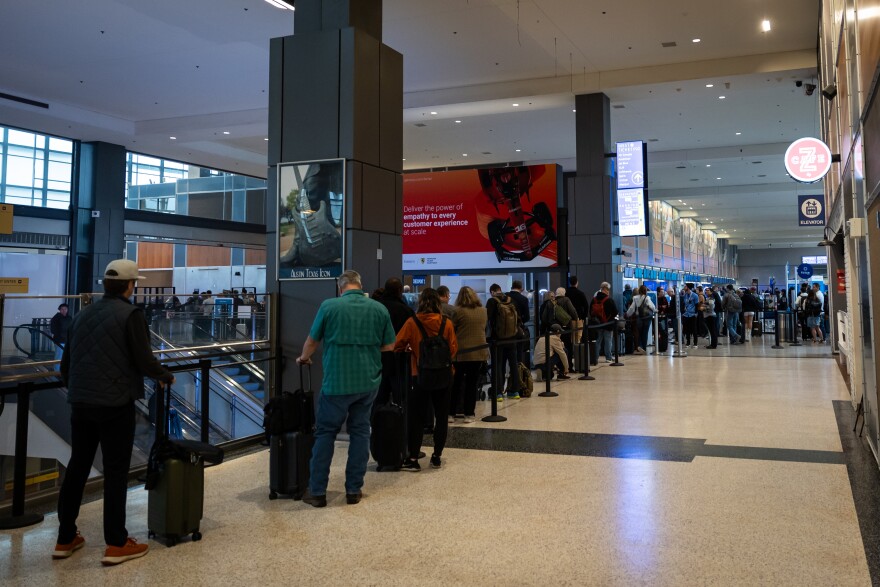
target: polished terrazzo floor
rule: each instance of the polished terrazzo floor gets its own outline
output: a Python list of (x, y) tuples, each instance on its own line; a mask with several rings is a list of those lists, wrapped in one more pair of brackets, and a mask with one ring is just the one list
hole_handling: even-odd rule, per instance
[[(203, 541), (167, 548), (154, 541), (149, 556), (108, 570), (101, 567), (101, 503), (85, 505), (80, 524), (88, 546), (69, 560), (53, 562), (50, 558), (58, 521), (52, 514), (39, 526), (0, 534), (0, 585), (258, 585), (871, 585), (871, 578), (841, 437), (848, 426), (839, 426), (835, 411), (852, 421), (847, 389), (826, 345), (823, 355), (793, 360), (802, 347), (783, 351), (783, 356), (765, 356), (755, 347), (749, 356), (712, 356), (695, 353), (688, 358), (624, 357), (625, 367), (599, 366), (592, 381), (552, 382), (559, 396), (506, 401), (498, 407), (507, 422), (453, 426), (443, 468), (415, 473), (368, 473), (363, 503), (347, 506), (341, 491), (346, 443), (341, 441), (331, 476), (328, 508), (315, 509), (296, 501), (268, 501), (268, 455), (262, 451), (208, 469)], [(129, 532), (146, 540), (146, 492), (136, 488), (129, 495)]]

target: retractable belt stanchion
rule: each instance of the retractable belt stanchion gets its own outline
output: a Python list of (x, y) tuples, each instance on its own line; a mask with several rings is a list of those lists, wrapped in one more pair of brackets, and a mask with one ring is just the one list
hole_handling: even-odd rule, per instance
[(781, 313), (777, 310), (775, 318), (774, 337), (774, 345), (770, 348), (775, 349), (781, 349), (785, 348), (780, 344), (780, 319)]
[[(676, 315), (677, 327), (677, 337), (675, 349), (671, 356), (684, 358), (688, 356), (687, 352), (684, 349), (682, 342), (684, 339), (681, 317), (681, 308), (679, 307)], [(679, 291), (676, 298), (676, 303), (678, 303), (681, 292)]]
[(789, 346), (803, 346), (798, 340), (798, 331), (801, 330), (801, 326), (798, 320), (798, 310), (794, 309), (792, 314), (793, 318), (793, 341)]
[(592, 344), (589, 339), (589, 329), (585, 321), (585, 326), (581, 328), (581, 357), (584, 368), (583, 370), (584, 374), (577, 379), (582, 381), (595, 380), (595, 377), (590, 375), (590, 370), (592, 359)]
[(660, 354), (659, 347), (659, 312), (655, 311), (653, 315), (653, 338), (654, 350), (651, 355), (656, 355)]
[(550, 381), (552, 374), (552, 367), (550, 364), (550, 335), (549, 331), (544, 335), (545, 353), (545, 391), (537, 395), (543, 397), (557, 397), (559, 394), (551, 390)]
[(27, 382), (18, 384), (17, 395), (16, 430), (14, 456), (13, 492), (11, 516), (0, 519), (0, 529), (11, 529), (20, 528), (37, 524), (43, 521), (44, 515), (24, 512), (25, 500), (28, 427), (30, 394), (33, 388), (33, 382)]
[(624, 366), (619, 360), (619, 354), (620, 342), (619, 333), (620, 331), (619, 324), (620, 323), (616, 324), (614, 329), (612, 338), (613, 342), (614, 361), (610, 366)]
[[(493, 341), (490, 345), (490, 353), (492, 360), (492, 377), (491, 412), (490, 416), (484, 416), (481, 420), (485, 422), (502, 422), (507, 420), (506, 417), (498, 415), (497, 408), (497, 397), (499, 390), (503, 390), (504, 385), (501, 366), (498, 359), (499, 355), (497, 343)], [(437, 415), (439, 417), (446, 415)]]

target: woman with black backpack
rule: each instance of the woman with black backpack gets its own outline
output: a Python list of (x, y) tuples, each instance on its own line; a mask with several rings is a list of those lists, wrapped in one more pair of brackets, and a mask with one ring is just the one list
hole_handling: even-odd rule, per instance
[(636, 347), (633, 354), (646, 354), (645, 348), (647, 345), (648, 332), (652, 323), (652, 318), (656, 309), (653, 303), (647, 294), (647, 289), (645, 285), (639, 286), (637, 295), (633, 296), (632, 303), (626, 313), (626, 317), (633, 317), (637, 320), (636, 327), (638, 335), (635, 340)]
[(808, 290), (806, 301), (805, 300), (804, 307), (806, 315), (806, 323), (810, 331), (813, 343), (824, 343), (824, 338), (821, 324), (823, 305), (813, 289)]
[(419, 296), (417, 314), (408, 319), (397, 335), (394, 350), (400, 352), (411, 349), (411, 364), (413, 383), (407, 404), (408, 450), (410, 455), (401, 466), (401, 470), (416, 471), (422, 470), (418, 461), (423, 435), (423, 416), (427, 402), (432, 402), (435, 416), (433, 436), (435, 448), (430, 460), (432, 468), (441, 468), (441, 456), (447, 439), (450, 396), (454, 372), (451, 359), (456, 356), (458, 348), (453, 322), (441, 313), (441, 301), (436, 289), (426, 288)]

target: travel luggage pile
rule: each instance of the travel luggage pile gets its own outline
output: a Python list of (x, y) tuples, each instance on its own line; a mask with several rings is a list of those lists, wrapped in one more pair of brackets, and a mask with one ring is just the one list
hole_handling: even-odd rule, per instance
[(399, 470), (407, 454), (406, 413), (406, 400), (410, 378), (410, 353), (393, 353), (394, 359), (390, 366), (384, 362), (382, 387), (387, 391), (387, 399), (383, 397), (382, 403), (374, 408), (371, 424), (370, 452), (377, 463), (377, 471), (390, 470)]
[(292, 393), (284, 392), (267, 403), (265, 425), (270, 438), (270, 499), (276, 499), (283, 494), (297, 500), (301, 499), (308, 487), (309, 475), (309, 464), (314, 443), (314, 394), (311, 389), (311, 367), (307, 385), (303, 375), (303, 366), (300, 364), (300, 379), (301, 387)]
[(175, 546), (185, 535), (191, 535), (193, 541), (199, 541), (202, 536), (199, 530), (203, 512), (204, 486), (204, 463), (219, 464), (223, 459), (223, 450), (210, 444), (195, 441), (174, 439), (170, 437), (170, 418), (171, 392), (170, 385), (166, 385), (164, 393), (161, 386), (156, 387), (156, 409), (157, 417), (156, 438), (149, 454), (147, 481), (145, 487), (148, 491), (148, 534), (149, 538), (163, 536), (168, 547)]

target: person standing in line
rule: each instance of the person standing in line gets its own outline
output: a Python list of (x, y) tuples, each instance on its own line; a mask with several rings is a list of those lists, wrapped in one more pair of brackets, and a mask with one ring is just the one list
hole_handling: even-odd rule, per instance
[(624, 312), (628, 310), (632, 302), (633, 296), (632, 286), (629, 284), (625, 284), (622, 296)]
[[(455, 371), (452, 396), (450, 403), (449, 415), (451, 424), (460, 415), (466, 425), (474, 422), (480, 372), (489, 355), (488, 348), (459, 353), (454, 357)], [(486, 344), (486, 328), (488, 321), (487, 313), (475, 291), (467, 286), (463, 286), (459, 291), (455, 304), (456, 309), (453, 324), (459, 349), (469, 349)]]
[(313, 507), (327, 506), (326, 493), (335, 440), (345, 422), (350, 440), (345, 477), (346, 503), (355, 505), (361, 500), (363, 483), (369, 457), (371, 411), (382, 377), (382, 352), (392, 350), (395, 337), (389, 313), (383, 305), (364, 294), (361, 278), (357, 271), (347, 270), (336, 279), (340, 296), (322, 301), (297, 362), (301, 365), (312, 363), (311, 357), (323, 342), (323, 382), (318, 396), (315, 424), (315, 440), (311, 458), (309, 487), (302, 500)]
[(728, 283), (726, 293), (723, 299), (723, 307), (726, 314), (727, 328), (730, 344), (744, 343), (742, 337), (738, 334), (739, 324), (739, 313), (742, 308), (742, 301), (737, 294), (733, 285)]
[(743, 316), (744, 326), (744, 336), (746, 342), (750, 342), (755, 317), (760, 310), (761, 312), (761, 306), (756, 294), (757, 287), (752, 286), (749, 291), (745, 292), (742, 297)]
[(719, 291), (719, 285), (716, 284), (712, 286), (711, 291), (712, 296), (715, 302), (714, 306), (715, 316), (716, 330), (719, 334), (719, 336), (723, 336), (722, 330), (722, 326), (724, 323), (722, 307), (722, 297)]
[(696, 288), (696, 292), (698, 297), (696, 323), (696, 332), (699, 337), (704, 337), (708, 341), (710, 337), (705, 323), (704, 316), (706, 294), (704, 294), (704, 288), (698, 285)]
[[(58, 361), (62, 358), (64, 348), (67, 344), (68, 332), (73, 320), (69, 314), (69, 307), (67, 303), (62, 303), (57, 307), (57, 312), (50, 321), (50, 331), (55, 347), (55, 352), (54, 359)], [(60, 371), (60, 363), (55, 369)]]
[(820, 315), (819, 326), (821, 331), (823, 343), (827, 338), (825, 323), (825, 317), (827, 316), (826, 305), (825, 306), (826, 299), (825, 294), (821, 291), (819, 283), (813, 283), (813, 291), (822, 306), (822, 314)]
[[(527, 335), (528, 331), (525, 328), (525, 324), (529, 322), (531, 314), (529, 300), (527, 296), (523, 294), (523, 286), (522, 282), (518, 280), (514, 280), (507, 295), (513, 302), (518, 314), (521, 326), (523, 326), (523, 332)], [(526, 365), (530, 365), (530, 361), (528, 356), (530, 347), (530, 340), (526, 340), (529, 336), (523, 336), (524, 340), (518, 345), (518, 361)]]
[(425, 402), (432, 402), (436, 419), (433, 432), (434, 448), (430, 461), (432, 468), (438, 468), (442, 466), (441, 458), (448, 432), (448, 420), (443, 420), (442, 415), (449, 414), (450, 406), (451, 385), (426, 389), (419, 379), (419, 361), (423, 336), (416, 319), (420, 322), (428, 337), (442, 336), (447, 342), (451, 359), (457, 355), (458, 345), (453, 322), (445, 318), (441, 311), (439, 294), (433, 288), (426, 288), (420, 294), (417, 314), (408, 320), (397, 336), (393, 347), (396, 352), (411, 351), (411, 366), (413, 378), (412, 390), (407, 406), (408, 436), (408, 448), (409, 454), (401, 466), (402, 470), (416, 472), (422, 470), (418, 460), (424, 435), (421, 417), (425, 412)]
[(121, 259), (108, 263), (103, 277), (104, 297), (85, 308), (73, 320), (61, 362), (61, 375), (68, 389), (68, 401), (71, 405), (71, 455), (59, 494), (58, 509), (59, 529), (53, 559), (65, 559), (84, 546), (85, 540), (79, 533), (76, 525), (84, 490), (98, 447), (102, 450), (104, 482), (104, 538), (107, 546), (101, 562), (105, 565), (114, 565), (143, 556), (148, 552), (148, 545), (139, 543), (129, 536), (125, 526), (128, 476), (133, 448), (136, 416), (135, 402), (144, 397), (144, 377), (150, 377), (166, 384), (174, 383), (174, 375), (156, 360), (152, 352), (149, 332), (143, 311), (129, 301), (137, 280), (146, 278), (138, 274), (138, 266), (132, 261)]
[(418, 301), (418, 295), (412, 292), (409, 285), (403, 285), (403, 297), (406, 304), (412, 309), (414, 314), (417, 307)]
[(820, 325), (822, 313), (823, 302), (819, 300), (815, 289), (810, 289), (808, 293), (804, 307), (804, 311), (806, 315), (806, 322), (811, 334), (811, 339), (813, 343), (824, 343), (824, 337)]
[(456, 311), (455, 307), (450, 304), (451, 293), (448, 287), (444, 285), (440, 285), (436, 290), (439, 296), (441, 304), (441, 313), (450, 319), (454, 318), (455, 311)]
[(575, 322), (576, 329), (574, 330), (573, 339), (575, 344), (580, 343), (583, 337), (587, 334), (584, 330), (586, 321), (590, 314), (589, 303), (587, 297), (584, 293), (578, 286), (579, 282), (577, 276), (572, 275), (569, 281), (571, 285), (567, 288), (566, 293), (572, 304), (578, 317)]
[[(486, 303), (489, 337), (492, 341), (502, 343), (519, 338), (518, 325), (518, 314), (512, 299), (504, 294), (499, 284), (493, 283), (490, 287), (490, 297)], [(504, 400), (503, 386), (506, 379), (506, 369), (510, 370), (509, 385), (506, 396), (510, 399), (520, 399), (519, 391), (521, 387), (518, 364), (518, 345), (509, 344), (499, 344), (493, 362), (497, 357), (498, 365), (493, 364), (493, 385), (499, 380), (502, 387), (494, 390), (499, 402)], [(496, 368), (498, 372), (496, 377)]]
[[(566, 288), (560, 287), (555, 290), (555, 304), (563, 308), (570, 318), (569, 324), (563, 324), (558, 321), (563, 330), (569, 330), (576, 325), (580, 317), (571, 301), (566, 295)], [(564, 332), (561, 337), (566, 350), (569, 363), (567, 371), (573, 371), (573, 363), (574, 359), (573, 346), (573, 332)]]
[[(399, 278), (393, 277), (387, 279), (381, 291), (374, 299), (384, 306), (388, 310), (395, 336), (406, 322), (414, 313), (403, 299), (403, 284)], [(374, 408), (386, 404), (389, 396), (400, 384), (402, 378), (397, 377), (398, 370), (402, 365), (395, 360), (394, 353), (389, 350), (382, 353), (382, 369), (383, 375), (377, 396), (374, 401)], [(402, 398), (407, 396), (404, 390), (399, 390), (397, 397)]]
[(646, 286), (640, 285), (637, 294), (633, 296), (632, 303), (626, 313), (626, 317), (634, 317), (637, 321), (637, 330), (636, 347), (633, 354), (642, 355), (646, 354), (645, 349), (647, 345), (648, 332), (652, 322), (651, 318), (656, 310), (655, 306), (647, 294), (647, 290)]
[(673, 329), (673, 336), (669, 344), (677, 344), (679, 337), (677, 316), (679, 308), (678, 303), (678, 299), (675, 288), (674, 286), (670, 286), (667, 291), (669, 302), (666, 312), (668, 326)]
[(712, 350), (717, 348), (718, 330), (715, 309), (715, 298), (711, 294), (711, 292), (707, 292), (703, 305), (703, 318), (709, 333), (710, 343), (706, 348)]
[(698, 297), (691, 289), (691, 284), (687, 283), (683, 285), (680, 296), (680, 309), (683, 323), (682, 326), (684, 337), (685, 347), (691, 345), (691, 338), (693, 337), (693, 348), (697, 348), (696, 320)]
[(618, 309), (613, 299), (610, 295), (610, 283), (603, 281), (590, 304), (589, 316), (592, 323), (596, 325), (608, 324), (596, 329), (598, 337), (598, 344), (597, 353), (604, 353), (606, 363), (614, 363), (613, 332), (618, 327), (615, 319), (618, 314)]

